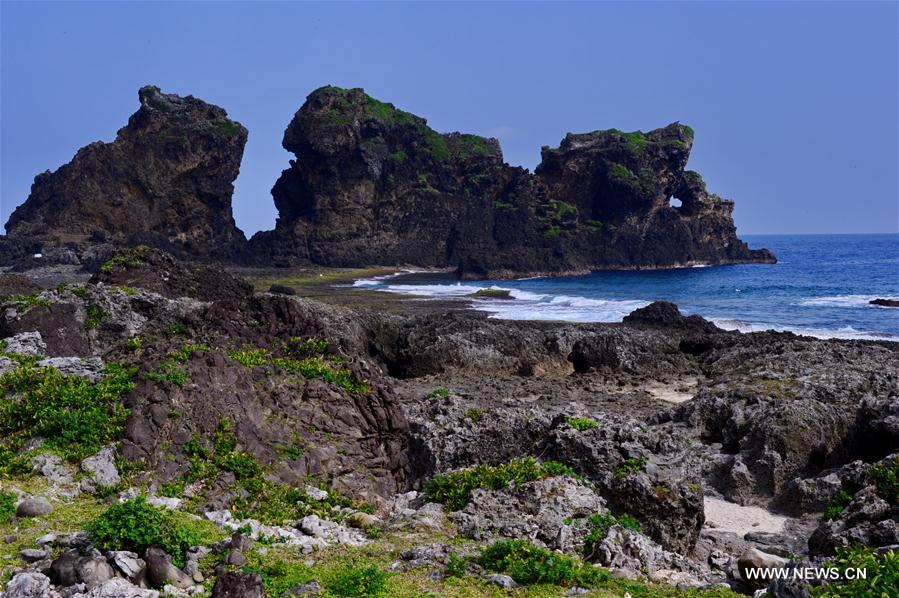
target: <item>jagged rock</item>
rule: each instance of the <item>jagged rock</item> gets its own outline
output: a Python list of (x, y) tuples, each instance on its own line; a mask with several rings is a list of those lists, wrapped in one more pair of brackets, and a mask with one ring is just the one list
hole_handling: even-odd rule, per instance
[(89, 492), (93, 492), (99, 489), (111, 488), (116, 486), (121, 483), (121, 478), (116, 467), (115, 462), (116, 455), (114, 446), (106, 446), (95, 455), (84, 459), (81, 463), (81, 469), (88, 475), (81, 483), (82, 490)]
[(163, 551), (157, 548), (148, 548), (143, 556), (146, 563), (145, 574), (145, 578), (148, 584), (154, 588), (162, 588), (166, 585), (172, 585), (180, 589), (186, 588), (193, 585), (193, 581), (189, 576), (172, 564), (170, 556)]
[(663, 301), (656, 301), (645, 307), (639, 308), (623, 318), (624, 323), (638, 326), (642, 325), (668, 329), (686, 329), (694, 332), (706, 334), (720, 332), (719, 328), (712, 323), (699, 316), (683, 316), (675, 304)]
[(258, 573), (254, 573), (224, 572), (218, 576), (212, 590), (211, 598), (263, 598), (263, 591), (262, 580)]
[(134, 248), (126, 249), (119, 253), (90, 279), (90, 283), (114, 286), (137, 287), (171, 298), (188, 297), (204, 301), (229, 300), (245, 298), (252, 294), (253, 288), (249, 283), (228, 273), (219, 267), (180, 261), (165, 252), (143, 245)]
[(35, 253), (68, 241), (80, 251), (86, 243), (107, 241), (116, 244), (133, 244), (142, 241), (195, 257), (232, 257), (241, 250), (245, 238), (234, 223), (231, 207), (232, 182), (238, 173), (247, 131), (238, 123), (228, 119), (224, 110), (194, 98), (161, 93), (157, 87), (145, 86), (139, 90), (140, 109), (133, 114), (112, 143), (95, 142), (79, 150), (73, 160), (52, 173), (46, 172), (36, 176), (29, 198), (14, 211), (6, 225), (7, 237), (24, 247), (30, 243)]
[(463, 510), (449, 515), (449, 520), (456, 524), (461, 535), (481, 540), (494, 536), (513, 538), (523, 538), (552, 549), (570, 553), (580, 553), (585, 532), (584, 526), (571, 526), (572, 520), (581, 520), (594, 514), (606, 513), (605, 501), (583, 482), (564, 476), (559, 476), (525, 483), (502, 490), (475, 489), (468, 504)]
[(899, 300), (891, 299), (880, 298), (876, 298), (869, 301), (869, 304), (884, 307), (899, 307)]
[(42, 367), (50, 367), (58, 370), (61, 374), (69, 376), (76, 376), (86, 378), (92, 382), (97, 382), (103, 378), (105, 366), (101, 358), (97, 357), (86, 358), (74, 357), (52, 357), (37, 362), (35, 366)]
[(751, 574), (747, 571), (751, 569), (760, 571), (764, 570), (779, 569), (786, 567), (790, 563), (788, 559), (771, 554), (766, 553), (754, 548), (750, 548), (738, 558), (738, 566), (741, 578), (744, 582), (752, 587), (759, 588), (763, 588), (767, 586), (771, 578), (760, 573)]
[(87, 556), (79, 559), (75, 567), (78, 581), (85, 584), (89, 590), (101, 585), (115, 576), (115, 572), (104, 557), (100, 556)]
[(4, 598), (47, 598), (52, 596), (50, 589), (50, 580), (44, 575), (38, 572), (32, 571), (22, 571), (15, 574), (12, 578), (6, 585), (4, 594)]
[(128, 551), (110, 551), (107, 555), (110, 562), (121, 572), (124, 577), (133, 582), (138, 579), (147, 564), (136, 553)]
[[(463, 276), (494, 277), (537, 272), (573, 272), (605, 267), (645, 267), (775, 260), (768, 250), (751, 250), (737, 238), (731, 214), (734, 203), (709, 193), (698, 174), (684, 170), (693, 141), (693, 130), (677, 123), (646, 133), (611, 130), (567, 136), (556, 149), (542, 148), (542, 162), (533, 173), (505, 164), (497, 140), (456, 133), (440, 134), (428, 127), (426, 120), (365, 95), (364, 90), (326, 87), (314, 91), (293, 118), (284, 135), (283, 146), (297, 156), (271, 190), (280, 215), (275, 230), (256, 234), (249, 244), (255, 259), (265, 263), (296, 263), (306, 260), (334, 266), (411, 263), (421, 266), (457, 267)], [(679, 209), (668, 205), (672, 195), (683, 201)]]
[(5, 351), (9, 353), (34, 356), (37, 355), (45, 355), (47, 347), (39, 331), (30, 331), (28, 332), (22, 332), (9, 338), (5, 339)]
[(42, 290), (41, 286), (29, 278), (20, 275), (4, 273), (6, 274), (0, 274), (0, 298), (5, 298), (14, 295), (18, 295), (27, 296)]
[(133, 585), (126, 580), (121, 578), (115, 578), (109, 580), (85, 593), (76, 593), (70, 598), (159, 598), (160, 594), (157, 590), (145, 589)]
[(19, 517), (39, 517), (47, 515), (53, 512), (53, 506), (46, 498), (40, 497), (30, 497), (25, 499), (17, 505), (16, 514)]
[(699, 567), (681, 555), (667, 551), (641, 533), (613, 524), (602, 539), (593, 545), (588, 555), (588, 559), (611, 569), (618, 569), (634, 571), (642, 571), (648, 574), (658, 573), (662, 571), (676, 571), (688, 575), (678, 581), (690, 585), (699, 585), (696, 576), (701, 574)]
[(67, 550), (52, 561), (49, 570), (49, 574), (50, 578), (56, 586), (65, 587), (72, 586), (79, 582), (77, 567), (80, 556), (78, 550)]
[(19, 551), (18, 556), (20, 559), (26, 563), (33, 563), (48, 557), (52, 553), (48, 548), (38, 549), (30, 548)]
[(504, 589), (509, 590), (513, 589), (519, 585), (510, 576), (502, 574), (491, 573), (484, 576), (485, 580)]

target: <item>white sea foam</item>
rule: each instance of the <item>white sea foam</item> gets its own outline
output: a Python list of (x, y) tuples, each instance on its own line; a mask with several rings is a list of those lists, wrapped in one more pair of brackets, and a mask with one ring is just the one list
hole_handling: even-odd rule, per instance
[(894, 296), (874, 295), (840, 295), (836, 296), (825, 296), (808, 299), (800, 302), (799, 305), (810, 307), (827, 307), (850, 308), (869, 308), (894, 309), (869, 304), (871, 300), (878, 298), (894, 300), (899, 300), (899, 297)]
[(730, 319), (715, 319), (711, 321), (717, 326), (726, 330), (735, 330), (745, 333), (768, 331), (791, 332), (798, 335), (809, 336), (821, 339), (868, 340), (882, 340), (899, 342), (899, 335), (895, 335), (879, 332), (859, 331), (850, 326), (846, 326), (836, 330), (826, 329), (784, 326), (762, 323), (754, 323)]
[(415, 273), (418, 271), (412, 270), (404, 270), (401, 271), (365, 279), (359, 279), (353, 282), (352, 287), (360, 288), (365, 287), (374, 287), (381, 286), (384, 280)]

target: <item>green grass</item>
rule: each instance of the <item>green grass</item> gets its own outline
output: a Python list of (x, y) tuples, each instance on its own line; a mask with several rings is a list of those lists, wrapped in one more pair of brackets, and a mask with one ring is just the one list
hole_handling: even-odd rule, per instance
[(221, 122), (216, 123), (211, 127), (211, 131), (217, 135), (230, 136), (238, 135), (245, 130), (241, 125), (236, 122), (229, 120), (225, 120)]
[(147, 379), (156, 382), (166, 382), (175, 385), (179, 387), (183, 387), (187, 380), (187, 372), (180, 366), (176, 363), (168, 362), (162, 362), (144, 376)]
[(5, 492), (0, 492), (0, 525), (7, 522), (16, 514), (16, 494)]
[(0, 377), (0, 393), (5, 398), (0, 404), (0, 432), (5, 446), (15, 448), (29, 438), (40, 437), (45, 439), (45, 446), (58, 450), (62, 456), (71, 461), (77, 461), (95, 453), (107, 443), (121, 437), (129, 410), (122, 405), (122, 400), (133, 388), (136, 369), (111, 362), (106, 368), (104, 378), (95, 383), (81, 377), (64, 375), (53, 368), (39, 368), (29, 365), (21, 365)]
[(40, 297), (41, 292), (36, 292), (28, 295), (11, 295), (6, 298), (6, 302), (13, 302), (23, 304), (27, 310), (33, 307), (48, 307), (53, 303), (49, 300)]
[(120, 503), (116, 503), (88, 525), (87, 530), (92, 542), (101, 550), (129, 550), (142, 553), (149, 547), (154, 546), (161, 548), (172, 557), (173, 563), (182, 568), (185, 563), (185, 552), (192, 546), (199, 545), (200, 537), (196, 530), (179, 522), (165, 509), (149, 504), (143, 495)]
[(570, 417), (567, 419), (567, 423), (579, 431), (584, 431), (597, 428), (599, 424), (594, 420), (589, 418), (579, 417)]
[(478, 487), (496, 490), (503, 489), (513, 482), (518, 484), (550, 477), (565, 475), (575, 478), (579, 477), (570, 468), (560, 463), (552, 461), (541, 462), (529, 456), (510, 461), (496, 466), (482, 465), (434, 476), (424, 484), (424, 492), (430, 501), (444, 504), (451, 511), (456, 511), (466, 507), (471, 497), (471, 492)]

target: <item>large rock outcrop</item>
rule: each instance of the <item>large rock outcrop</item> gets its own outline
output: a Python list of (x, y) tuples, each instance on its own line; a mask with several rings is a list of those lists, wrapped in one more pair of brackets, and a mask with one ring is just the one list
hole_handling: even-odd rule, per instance
[(194, 98), (161, 93), (158, 87), (146, 86), (139, 90), (140, 106), (111, 143), (95, 142), (79, 150), (71, 162), (54, 171), (36, 175), (29, 198), (14, 211), (6, 225), (7, 237), (2, 248), (7, 260), (42, 252), (52, 257), (63, 246), (69, 246), (69, 259), (76, 262), (86, 245), (108, 242), (114, 245), (131, 245), (142, 241), (191, 258), (231, 258), (242, 250), (246, 240), (232, 217), (231, 198), (248, 133), (240, 123), (229, 119), (223, 109)]
[[(276, 230), (257, 234), (249, 243), (257, 261), (289, 264), (308, 260), (328, 265), (405, 264), (458, 268), (461, 274), (474, 277), (543, 272), (571, 272), (602, 268), (654, 268), (706, 263), (774, 262), (774, 256), (768, 250), (750, 250), (737, 236), (731, 213), (734, 204), (708, 192), (699, 174), (685, 169), (693, 141), (693, 129), (677, 123), (647, 133), (612, 130), (567, 135), (558, 148), (543, 148), (542, 161), (534, 173), (505, 164), (497, 140), (457, 133), (441, 134), (428, 127), (426, 120), (370, 97), (361, 89), (348, 90), (329, 86), (313, 91), (285, 131), (283, 146), (297, 156), (272, 189), (279, 215)], [(681, 200), (678, 208), (670, 205), (672, 197)]]

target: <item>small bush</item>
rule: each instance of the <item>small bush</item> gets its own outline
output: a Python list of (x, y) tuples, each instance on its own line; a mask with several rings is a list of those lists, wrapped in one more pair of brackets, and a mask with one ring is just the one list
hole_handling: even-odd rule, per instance
[(478, 559), (478, 563), (488, 570), (509, 575), (518, 583), (526, 585), (539, 583), (568, 586), (592, 587), (611, 579), (611, 575), (605, 570), (599, 569), (546, 549), (537, 547), (524, 540), (500, 540), (483, 549)]
[(638, 521), (629, 515), (623, 514), (618, 517), (614, 516), (610, 511), (604, 514), (594, 514), (587, 519), (588, 531), (584, 541), (583, 552), (585, 558), (591, 561), (595, 544), (603, 540), (611, 527), (618, 525), (624, 528), (640, 533), (642, 529)]
[(465, 411), (464, 418), (468, 419), (476, 423), (481, 421), (485, 412), (481, 409), (477, 408), (472, 408)]
[(140, 245), (134, 248), (130, 248), (121, 252), (100, 266), (100, 272), (106, 274), (112, 273), (115, 269), (121, 269), (126, 270), (140, 267), (145, 264), (143, 260), (145, 253), (150, 248), (145, 245)]
[(180, 567), (185, 565), (185, 552), (192, 546), (199, 544), (200, 540), (198, 534), (193, 529), (176, 523), (171, 514), (164, 509), (149, 504), (143, 495), (124, 502), (113, 504), (109, 509), (88, 525), (87, 530), (92, 542), (102, 550), (129, 550), (142, 553), (149, 547), (154, 546), (160, 548), (172, 556), (173, 563)]
[(85, 328), (90, 329), (98, 328), (105, 318), (106, 319), (110, 314), (105, 309), (93, 304), (89, 304), (86, 308)]
[(16, 495), (12, 493), (0, 492), (0, 524), (8, 522), (16, 513)]
[(825, 509), (823, 517), (826, 520), (835, 520), (840, 518), (843, 512), (853, 499), (853, 495), (848, 492), (845, 488), (841, 488), (832, 498)]
[(454, 553), (450, 555), (449, 560), (446, 566), (445, 573), (445, 577), (462, 577), (467, 573), (468, 559), (464, 557), (460, 557)]
[(339, 572), (325, 584), (326, 588), (338, 596), (355, 597), (361, 598), (365, 597), (380, 596), (386, 594), (386, 583), (390, 574), (379, 570), (375, 565), (363, 567), (351, 567)]
[(167, 357), (172, 360), (181, 363), (187, 363), (194, 352), (207, 352), (211, 349), (208, 345), (202, 344), (188, 343), (184, 345), (177, 351), (169, 353)]
[(451, 395), (450, 390), (444, 387), (438, 387), (429, 392), (424, 398), (445, 398)]
[(879, 494), (886, 500), (893, 505), (899, 504), (899, 457), (896, 457), (892, 463), (887, 465), (877, 463), (868, 467), (868, 474), (877, 488)]
[(552, 461), (540, 462), (529, 456), (496, 466), (482, 465), (435, 476), (425, 483), (424, 491), (430, 501), (442, 503), (451, 511), (456, 511), (466, 507), (471, 497), (471, 492), (476, 488), (484, 488), (498, 490), (506, 487), (512, 482), (519, 484), (544, 478), (565, 475), (578, 478), (574, 471), (560, 463)]
[(36, 306), (45, 307), (50, 306), (52, 302), (46, 299), (40, 298), (40, 292), (36, 292), (28, 295), (12, 295), (6, 298), (6, 302), (14, 302), (24, 304), (26, 310)]
[(571, 417), (567, 419), (568, 424), (575, 428), (576, 430), (580, 431), (584, 431), (597, 428), (599, 424), (594, 420), (589, 418), (577, 417)]
[(645, 467), (648, 461), (648, 457), (642, 457), (638, 458), (630, 458), (625, 460), (623, 464), (615, 473), (616, 476), (621, 478), (626, 477), (629, 475), (639, 473), (645, 470)]
[(365, 383), (358, 381), (350, 370), (342, 366), (343, 361), (335, 357), (329, 358), (318, 356), (298, 360), (290, 357), (280, 357), (275, 360), (275, 365), (288, 373), (299, 374), (308, 380), (321, 379), (340, 387), (352, 395), (363, 394), (369, 392), (369, 388)]
[(328, 340), (314, 337), (305, 339), (298, 337), (293, 337), (284, 347), (284, 352), (295, 357), (308, 357), (325, 353), (329, 344)]
[(164, 334), (171, 336), (182, 335), (186, 333), (186, 326), (181, 322), (177, 322), (168, 326), (163, 330)]
[(181, 367), (174, 363), (164, 362), (157, 366), (154, 370), (146, 374), (144, 378), (157, 382), (168, 382), (181, 387), (186, 383), (187, 378), (187, 374)]
[(834, 559), (824, 565), (828, 567), (835, 567), (841, 572), (849, 568), (865, 569), (866, 579), (847, 580), (843, 583), (833, 582), (817, 586), (811, 586), (810, 591), (813, 596), (830, 597), (880, 597), (895, 596), (896, 588), (899, 588), (899, 554), (892, 550), (879, 554), (873, 548), (858, 545), (849, 547), (838, 547)]

